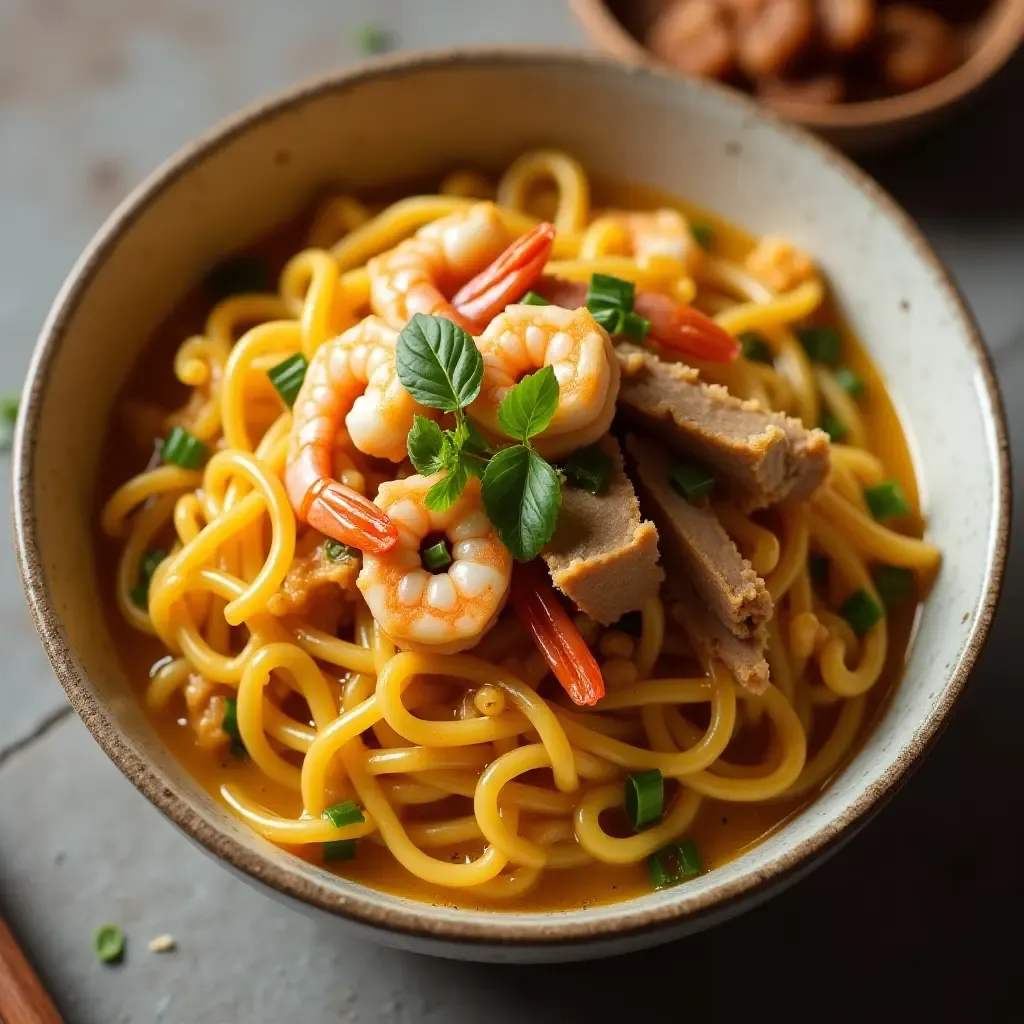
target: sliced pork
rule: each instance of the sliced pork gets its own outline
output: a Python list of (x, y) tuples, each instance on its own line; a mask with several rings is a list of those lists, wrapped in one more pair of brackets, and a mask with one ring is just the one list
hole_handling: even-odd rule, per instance
[(565, 486), (556, 534), (542, 553), (556, 587), (576, 604), (579, 609), (601, 624), (613, 624), (628, 612), (640, 609), (646, 599), (657, 594), (664, 575), (659, 563), (658, 533), (653, 523), (642, 520), (638, 500), (625, 470), (621, 450), (616, 440), (609, 435), (598, 444), (611, 457), (613, 468), (608, 488), (601, 496), (573, 486)]
[(618, 409), (627, 420), (659, 435), (675, 449), (708, 465), (745, 511), (764, 507), (789, 499), (806, 499), (822, 484), (829, 470), (829, 440), (824, 431), (806, 429), (799, 421), (781, 414), (763, 411), (757, 403), (734, 398), (723, 386), (700, 383), (697, 371), (682, 364), (664, 361), (648, 350), (628, 343), (616, 345), (622, 372)]
[(657, 524), (666, 561), (684, 571), (709, 608), (736, 637), (744, 638), (759, 635), (773, 613), (772, 601), (763, 581), (744, 558), (726, 532), (706, 499), (692, 503), (679, 495), (670, 484), (669, 476), (673, 463), (663, 447), (652, 440), (631, 436), (626, 439), (626, 450), (635, 468), (634, 478), (645, 509)]

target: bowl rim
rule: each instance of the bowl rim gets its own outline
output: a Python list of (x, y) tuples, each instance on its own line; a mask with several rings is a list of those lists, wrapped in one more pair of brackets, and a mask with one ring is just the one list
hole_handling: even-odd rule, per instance
[[(1012, 495), (1006, 419), (991, 357), (957, 285), (910, 216), (871, 178), (828, 145), (734, 91), (714, 83), (685, 79), (656, 67), (633, 67), (606, 56), (561, 48), (524, 46), (458, 48), (381, 57), (304, 81), (246, 107), (186, 144), (134, 189), (103, 223), (71, 270), (42, 325), (27, 375), (14, 439), (12, 512), (17, 560), (31, 615), (49, 660), (73, 707), (111, 760), (164, 815), (216, 858), (282, 895), (369, 928), (415, 940), (442, 939), (453, 945), (490, 943), (506, 947), (570, 946), (665, 930), (686, 920), (696, 929), (793, 880), (839, 846), (893, 795), (938, 737), (984, 646), (1001, 590), (1007, 556)], [(863, 791), (837, 818), (818, 826), (810, 837), (780, 853), (759, 870), (694, 896), (679, 889), (676, 900), (641, 909), (635, 900), (613, 905), (617, 912), (599, 920), (574, 918), (571, 913), (540, 913), (518, 921), (499, 911), (478, 919), (433, 917), (431, 905), (410, 900), (398, 905), (381, 900), (377, 891), (359, 886), (346, 893), (319, 881), (301, 879), (286, 865), (275, 864), (209, 821), (174, 791), (169, 779), (139, 752), (91, 688), (70, 647), (41, 559), (34, 503), (33, 471), (45, 390), (69, 322), (108, 253), (159, 195), (208, 155), (254, 125), (330, 92), (351, 89), (364, 82), (438, 68), (498, 66), (529, 67), (570, 65), (610, 75), (654, 77), (676, 88), (707, 92), (742, 109), (747, 116), (768, 123), (794, 143), (813, 149), (891, 218), (935, 274), (937, 285), (958, 313), (962, 329), (976, 359), (991, 412), (996, 444), (997, 521), (982, 598), (972, 628), (938, 700), (877, 782)]]
[[(759, 106), (818, 129), (852, 129), (891, 126), (931, 114), (964, 98), (997, 74), (1024, 42), (1024, 0), (1003, 0), (1007, 7), (1005, 18), (1008, 31), (988, 33), (981, 45), (964, 61), (942, 77), (920, 88), (877, 99), (850, 103), (824, 104), (778, 98), (754, 99)], [(595, 43), (622, 59), (645, 65), (654, 65), (680, 77), (691, 77), (662, 62), (646, 46), (630, 33), (609, 8), (607, 0), (569, 0), (573, 11)]]

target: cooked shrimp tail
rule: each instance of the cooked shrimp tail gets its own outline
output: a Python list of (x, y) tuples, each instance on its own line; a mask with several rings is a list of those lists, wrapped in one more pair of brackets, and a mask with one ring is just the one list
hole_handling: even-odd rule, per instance
[(530, 634), (558, 681), (576, 705), (594, 705), (605, 693), (605, 686), (600, 667), (582, 636), (565, 611), (544, 572), (536, 562), (518, 565), (513, 574), (510, 598), (515, 612)]
[(388, 551), (397, 544), (398, 536), (395, 526), (380, 508), (351, 488), (331, 479), (331, 449), (309, 445), (286, 470), (286, 488), (298, 518), (328, 537), (362, 551), (377, 554)]
[(556, 231), (551, 223), (545, 222), (537, 226), (514, 242), (488, 267), (465, 285), (452, 299), (452, 305), (461, 316), (485, 325), (508, 305), (518, 301), (540, 277), (544, 267), (550, 257)]
[[(637, 290), (634, 306), (635, 312), (651, 322), (649, 337), (659, 345), (695, 359), (711, 362), (730, 362), (738, 356), (740, 349), (738, 341), (710, 318), (695, 308), (661, 293)], [(536, 283), (536, 290), (551, 303), (571, 310), (585, 304), (588, 286), (585, 282), (571, 281), (545, 274)]]

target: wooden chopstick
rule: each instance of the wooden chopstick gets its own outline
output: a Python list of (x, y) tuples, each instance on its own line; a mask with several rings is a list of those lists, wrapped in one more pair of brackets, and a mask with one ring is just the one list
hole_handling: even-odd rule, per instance
[(63, 1020), (2, 918), (0, 918), (0, 1020), (5, 1024), (63, 1024)]

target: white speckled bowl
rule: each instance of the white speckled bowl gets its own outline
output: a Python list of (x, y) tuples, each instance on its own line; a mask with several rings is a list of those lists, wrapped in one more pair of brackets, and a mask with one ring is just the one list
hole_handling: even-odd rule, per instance
[[(989, 358), (949, 277), (914, 225), (874, 184), (832, 151), (725, 90), (596, 58), (542, 51), (480, 51), (397, 58), (313, 82), (241, 114), (177, 155), (122, 204), (87, 249), (62, 289), (40, 336), (25, 393), (14, 461), (16, 542), (27, 594), (42, 640), (73, 704), (111, 758), (160, 809), (209, 852), (285, 897), (362, 926), (365, 932), (394, 945), (457, 957), (502, 960), (555, 960), (603, 955), (679, 937), (736, 913), (793, 881), (866, 821), (924, 754), (963, 688), (989, 627), (1004, 568), (1010, 496), (1005, 424)], [(212, 260), (256, 238), (298, 211), (320, 185), (341, 180), (355, 188), (437, 171), (462, 161), (499, 166), (538, 143), (565, 147), (595, 171), (686, 195), (757, 233), (783, 232), (818, 256), (852, 325), (871, 351), (904, 414), (924, 487), (930, 537), (946, 551), (944, 569), (924, 613), (905, 679), (874, 735), (818, 801), (753, 851), (689, 884), (623, 904), (555, 914), (465, 912), (416, 903), (351, 884), (269, 845), (210, 799), (156, 741), (121, 667), (101, 613), (91, 537), (96, 466), (112, 399), (149, 334)]]

